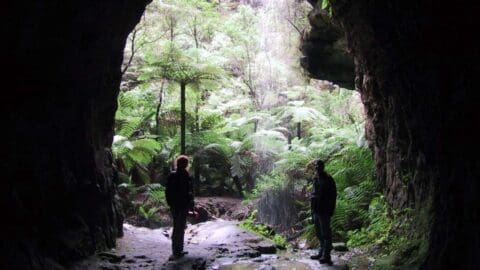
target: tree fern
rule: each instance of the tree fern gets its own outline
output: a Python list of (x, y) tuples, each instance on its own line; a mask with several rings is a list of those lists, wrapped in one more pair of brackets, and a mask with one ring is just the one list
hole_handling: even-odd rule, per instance
[(226, 169), (230, 167), (230, 163), (229, 160), (231, 151), (224, 145), (219, 144), (215, 142), (214, 144), (210, 144), (203, 147), (194, 153), (193, 157), (195, 162), (201, 164), (209, 164), (211, 167), (219, 169)]
[(117, 120), (117, 130), (116, 134), (128, 138), (132, 136), (137, 129), (141, 126), (142, 122), (142, 118), (136, 117), (128, 117), (130, 118), (121, 119)]
[(279, 154), (287, 149), (287, 140), (284, 134), (280, 132), (272, 130), (262, 130), (253, 134), (246, 138), (242, 144), (242, 149), (250, 149), (262, 155)]
[(289, 118), (292, 122), (296, 123), (306, 121), (312, 121), (317, 119), (322, 120), (326, 120), (326, 117), (314, 108), (310, 108), (305, 106), (304, 101), (290, 101), (287, 106), (283, 108), (281, 118)]
[(112, 150), (115, 158), (122, 159), (124, 163), (127, 168), (127, 170), (131, 169), (136, 162), (145, 166), (149, 164), (152, 160), (154, 155), (160, 151), (161, 147), (160, 143), (152, 139), (140, 139), (131, 141), (124, 137), (116, 135), (112, 146)]

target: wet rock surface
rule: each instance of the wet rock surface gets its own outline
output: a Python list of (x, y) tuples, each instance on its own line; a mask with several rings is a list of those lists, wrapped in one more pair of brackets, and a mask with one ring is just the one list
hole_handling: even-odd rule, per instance
[(102, 252), (76, 264), (71, 268), (75, 270), (86, 269), (160, 269), (168, 270), (179, 269), (239, 269), (296, 269), (300, 270), (319, 269), (348, 269), (338, 253), (333, 254), (334, 266), (321, 266), (318, 261), (308, 259), (310, 255), (315, 254), (315, 250), (285, 251), (275, 253), (276, 249), (274, 243), (270, 241), (238, 227), (238, 222), (219, 219), (188, 226), (185, 236), (185, 251), (189, 251), (184, 257), (174, 261), (168, 261), (171, 253), (171, 244), (170, 240), (171, 228), (152, 229), (137, 227), (124, 223), (124, 236), (118, 240), (117, 247), (108, 252)]

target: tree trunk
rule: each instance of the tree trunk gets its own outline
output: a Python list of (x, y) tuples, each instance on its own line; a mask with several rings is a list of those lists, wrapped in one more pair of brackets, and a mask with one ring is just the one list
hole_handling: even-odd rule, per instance
[(254, 179), (251, 173), (248, 173), (246, 176), (247, 183), (246, 184), (246, 189), (248, 192), (252, 191), (255, 185), (254, 180)]
[(296, 124), (297, 128), (297, 135), (298, 139), (301, 139), (301, 122), (299, 122)]
[(288, 150), (291, 150), (292, 146), (292, 136), (290, 132), (289, 131), (288, 138)]
[(186, 85), (185, 81), (180, 83), (181, 89), (180, 101), (181, 103), (181, 155), (186, 154), (186, 105), (185, 107), (186, 100), (185, 95), (186, 89)]
[(239, 194), (240, 198), (244, 198), (243, 191), (242, 185), (238, 176), (234, 176), (233, 179), (234, 184)]
[(159, 102), (156, 109), (156, 113), (155, 117), (156, 123), (156, 130), (158, 134), (159, 132), (159, 126), (160, 122), (159, 117), (160, 111), (163, 101), (163, 94), (165, 81), (163, 80), (162, 79), (161, 87), (159, 95)]
[(200, 128), (199, 111), (200, 103), (198, 99), (197, 100), (195, 108), (195, 132), (198, 133), (200, 132)]
[(200, 192), (200, 178), (201, 170), (199, 165), (195, 165), (194, 172), (194, 184), (195, 194), (197, 197)]

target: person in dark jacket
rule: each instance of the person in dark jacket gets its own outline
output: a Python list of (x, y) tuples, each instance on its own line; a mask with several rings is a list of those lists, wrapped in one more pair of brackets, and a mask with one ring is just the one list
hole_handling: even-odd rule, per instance
[(332, 239), (330, 223), (330, 219), (334, 212), (336, 203), (336, 186), (333, 178), (324, 171), (324, 162), (318, 159), (315, 164), (316, 170), (316, 176), (313, 180), (313, 190), (311, 200), (311, 207), (313, 222), (315, 226), (316, 235), (320, 242), (320, 247), (318, 255), (311, 256), (312, 259), (319, 259), (320, 263), (326, 263), (330, 265), (332, 264), (330, 253), (332, 249)]
[(167, 204), (169, 205), (173, 220), (172, 247), (172, 253), (171, 260), (177, 259), (182, 257), (188, 253), (183, 251), (184, 243), (184, 234), (186, 226), (186, 219), (189, 211), (194, 211), (194, 199), (193, 194), (192, 181), (187, 170), (189, 161), (187, 156), (181, 155), (176, 159), (175, 164), (176, 170), (170, 173), (167, 179), (167, 183), (165, 192)]

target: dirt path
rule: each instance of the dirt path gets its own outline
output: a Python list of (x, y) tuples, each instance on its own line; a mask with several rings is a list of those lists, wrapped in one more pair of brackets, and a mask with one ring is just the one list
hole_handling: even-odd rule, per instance
[(185, 237), (185, 250), (190, 252), (184, 258), (173, 262), (167, 261), (171, 251), (171, 244), (170, 240), (171, 228), (150, 229), (137, 227), (124, 223), (125, 236), (117, 240), (117, 248), (109, 252), (100, 253), (74, 265), (71, 269), (163, 269), (167, 270), (174, 269), (200, 269), (241, 270), (256, 269), (269, 270), (285, 270), (295, 269), (299, 270), (322, 269), (348, 269), (345, 265), (341, 265), (336, 255), (332, 255), (335, 265), (330, 267), (321, 265), (316, 261), (307, 259), (314, 251), (308, 250), (293, 252), (276, 252), (273, 243), (237, 226), (237, 222), (219, 219), (188, 226)]

